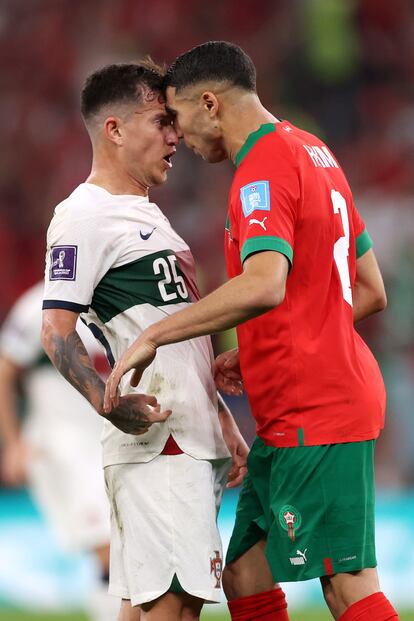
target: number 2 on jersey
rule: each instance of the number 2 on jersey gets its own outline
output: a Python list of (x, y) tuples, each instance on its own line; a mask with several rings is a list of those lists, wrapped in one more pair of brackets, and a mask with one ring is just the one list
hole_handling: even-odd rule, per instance
[(352, 306), (352, 294), (350, 278), (348, 258), (349, 254), (349, 239), (350, 235), (349, 226), (349, 221), (347, 207), (345, 198), (337, 190), (331, 190), (331, 197), (334, 214), (340, 214), (344, 231), (344, 235), (337, 240), (334, 245), (334, 258), (338, 271), (341, 283), (343, 295), (346, 302)]

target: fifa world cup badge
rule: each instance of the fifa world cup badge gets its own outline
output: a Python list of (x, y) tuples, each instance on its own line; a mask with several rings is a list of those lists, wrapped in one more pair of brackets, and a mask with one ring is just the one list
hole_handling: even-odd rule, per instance
[(220, 588), (220, 584), (222, 573), (222, 559), (219, 551), (215, 550), (214, 553), (215, 553), (215, 557), (214, 558), (210, 558), (210, 563), (211, 569), (210, 573), (215, 575), (216, 580), (215, 588)]
[(279, 516), (279, 522), (283, 529), (287, 531), (288, 536), (293, 543), (295, 540), (295, 533), (299, 528), (301, 524), (302, 520), (301, 515), (298, 510), (294, 507), (290, 505), (285, 505), (280, 509)]

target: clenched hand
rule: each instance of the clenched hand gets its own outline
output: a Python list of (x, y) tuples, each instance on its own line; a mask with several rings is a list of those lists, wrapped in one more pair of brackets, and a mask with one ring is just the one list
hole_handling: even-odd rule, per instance
[(140, 435), (146, 433), (152, 424), (165, 421), (171, 415), (171, 410), (166, 410), (161, 412), (161, 408), (154, 396), (150, 396), (143, 394), (128, 394), (117, 398), (117, 405), (108, 413), (104, 415), (112, 424), (125, 433), (136, 435)]

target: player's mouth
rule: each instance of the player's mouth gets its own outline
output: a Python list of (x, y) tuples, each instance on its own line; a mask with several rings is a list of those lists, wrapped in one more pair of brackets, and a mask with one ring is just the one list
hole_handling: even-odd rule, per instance
[(172, 168), (172, 165), (171, 158), (175, 155), (176, 151), (175, 149), (163, 157), (164, 162), (166, 163), (168, 168)]

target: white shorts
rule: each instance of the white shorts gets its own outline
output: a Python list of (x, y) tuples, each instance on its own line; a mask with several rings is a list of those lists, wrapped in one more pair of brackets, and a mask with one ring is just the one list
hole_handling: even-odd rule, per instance
[(152, 601), (168, 591), (175, 575), (185, 592), (210, 602), (219, 602), (221, 593), (222, 547), (216, 520), (230, 464), (229, 459), (211, 461), (197, 460), (185, 454), (175, 455), (160, 455), (148, 463), (113, 465), (105, 468), (105, 478), (111, 506), (111, 553), (109, 593), (131, 601), (132, 606)]
[(106, 496), (102, 463), (102, 450), (99, 439), (101, 424), (94, 435), (88, 433), (84, 430), (62, 421), (59, 430), (45, 430), (43, 434), (32, 433), (26, 438), (33, 454), (28, 465), (29, 484), (35, 500), (63, 548), (71, 552), (91, 550), (110, 543), (110, 513), (108, 500)]

